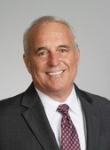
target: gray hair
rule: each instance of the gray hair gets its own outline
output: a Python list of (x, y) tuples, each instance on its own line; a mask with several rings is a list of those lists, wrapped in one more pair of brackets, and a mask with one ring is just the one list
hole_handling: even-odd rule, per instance
[[(39, 18), (32, 22), (32, 23), (29, 27), (25, 32), (23, 38), (24, 52), (25, 54), (29, 52), (30, 46), (30, 42), (32, 31), (35, 27), (36, 29), (39, 28), (40, 25), (44, 23), (48, 23), (53, 22), (60, 23), (66, 25), (71, 32), (73, 33), (73, 29), (72, 28), (65, 20), (58, 18), (54, 16), (43, 16)], [(75, 39), (76, 47), (78, 47), (78, 45), (76, 41), (76, 37)]]

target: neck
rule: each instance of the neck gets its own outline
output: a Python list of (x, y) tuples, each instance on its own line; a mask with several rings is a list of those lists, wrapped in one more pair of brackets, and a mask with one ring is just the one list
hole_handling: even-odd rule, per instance
[(39, 90), (43, 93), (55, 100), (59, 102), (64, 102), (70, 94), (73, 88), (74, 88), (72, 84), (72, 87), (63, 91), (50, 91), (52, 92), (48, 91), (44, 91), (38, 88), (38, 90)]

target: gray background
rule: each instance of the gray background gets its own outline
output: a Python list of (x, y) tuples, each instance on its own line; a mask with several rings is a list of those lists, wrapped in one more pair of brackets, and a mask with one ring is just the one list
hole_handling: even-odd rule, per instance
[(110, 62), (110, 23), (110, 0), (8, 0), (0, 0), (0, 99), (1, 99), (15, 95), (25, 90), (31, 81), (30, 75), (28, 73), (23, 62), (22, 56), (23, 54), (22, 37), (25, 30), (33, 20), (42, 15), (53, 15), (61, 17), (65, 19), (70, 22), (74, 28), (76, 34), (80, 49), (81, 53), (81, 57), (79, 71), (76, 81), (79, 87), (90, 92), (104, 96), (110, 99), (110, 66), (109, 68)]

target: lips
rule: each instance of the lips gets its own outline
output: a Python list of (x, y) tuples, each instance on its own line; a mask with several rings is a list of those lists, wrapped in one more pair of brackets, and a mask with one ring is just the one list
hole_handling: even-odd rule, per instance
[(61, 75), (64, 71), (65, 70), (61, 70), (57, 71), (54, 71), (50, 72), (52, 71), (46, 73), (50, 76), (56, 76)]

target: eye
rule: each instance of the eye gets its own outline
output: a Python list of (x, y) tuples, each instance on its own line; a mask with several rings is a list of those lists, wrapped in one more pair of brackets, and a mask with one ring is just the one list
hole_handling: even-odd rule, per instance
[(39, 54), (37, 55), (41, 56), (46, 55), (46, 52), (45, 51), (41, 51), (37, 53)]
[(68, 49), (63, 48), (59, 48), (61, 49), (59, 51), (63, 53), (68, 51), (66, 50)]
[(40, 57), (44, 57), (48, 56), (48, 50), (44, 49), (40, 49), (42, 50), (37, 51), (37, 55)]
[(61, 53), (59, 54), (67, 54), (70, 50), (70, 46), (66, 45), (61, 45), (58, 47), (58, 51)]
[(62, 47), (64, 48), (59, 48), (59, 52), (62, 54), (67, 54), (69, 51), (69, 49), (67, 48)]

